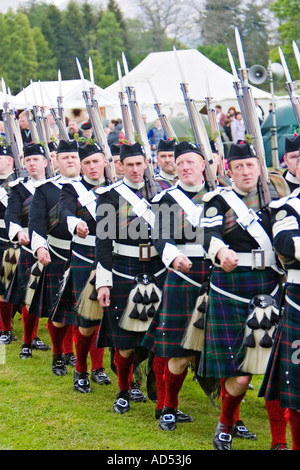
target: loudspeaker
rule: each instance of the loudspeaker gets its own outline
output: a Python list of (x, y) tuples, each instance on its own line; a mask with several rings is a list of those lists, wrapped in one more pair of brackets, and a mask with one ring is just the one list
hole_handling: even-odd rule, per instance
[(259, 65), (255, 65), (251, 67), (250, 67), (248, 75), (250, 82), (251, 82), (256, 85), (263, 84), (267, 77), (267, 72), (265, 68), (263, 66)]

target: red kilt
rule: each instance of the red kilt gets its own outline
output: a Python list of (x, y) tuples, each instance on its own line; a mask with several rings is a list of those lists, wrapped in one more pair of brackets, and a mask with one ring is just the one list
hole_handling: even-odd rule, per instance
[(154, 352), (155, 356), (166, 357), (187, 357), (193, 355), (193, 351), (186, 350), (182, 346), (183, 338), (191, 316), (195, 307), (200, 287), (204, 282), (208, 280), (210, 261), (203, 258), (192, 258), (192, 267), (189, 273), (185, 275), (191, 279), (191, 283), (173, 271), (168, 271), (166, 281), (164, 286), (161, 307), (158, 314), (156, 314), (148, 330), (142, 343), (142, 346)]

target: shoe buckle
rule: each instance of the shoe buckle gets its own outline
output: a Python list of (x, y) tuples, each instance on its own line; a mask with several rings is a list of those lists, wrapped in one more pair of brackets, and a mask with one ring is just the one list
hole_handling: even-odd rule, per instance
[(219, 440), (222, 441), (226, 442), (230, 442), (232, 441), (232, 437), (231, 435), (227, 433), (221, 432), (218, 437)]
[(82, 387), (90, 385), (89, 384), (89, 383), (87, 379), (79, 379), (78, 381), (78, 385)]
[(175, 416), (172, 414), (164, 414), (162, 417), (163, 422), (167, 423), (171, 423), (175, 422)]
[(242, 426), (237, 426), (237, 430), (240, 432), (248, 432), (248, 430), (246, 426), (240, 425)]
[(132, 395), (137, 395), (135, 396), (142, 395), (141, 391), (138, 389), (132, 389), (131, 392)]
[(122, 398), (119, 398), (116, 403), (118, 405), (123, 408), (126, 408), (128, 405), (128, 401)]

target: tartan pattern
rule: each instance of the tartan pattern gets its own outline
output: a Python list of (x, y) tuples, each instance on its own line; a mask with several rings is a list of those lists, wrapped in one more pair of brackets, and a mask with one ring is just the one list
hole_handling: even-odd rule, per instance
[[(113, 273), (113, 287), (110, 294), (110, 308), (103, 308), (103, 316), (97, 341), (97, 347), (114, 347), (122, 349), (128, 349), (135, 348), (140, 346), (145, 333), (128, 331), (121, 328), (118, 323), (127, 304), (127, 300), (130, 292), (133, 286), (133, 281), (129, 279), (119, 276)], [(158, 256), (154, 257), (148, 262), (142, 262), (135, 258), (126, 257), (115, 255), (113, 257), (113, 267), (117, 272), (131, 276), (136, 276), (142, 273), (154, 274), (165, 267)], [(165, 277), (165, 271), (157, 280), (159, 289), (162, 288)]]
[(84, 319), (82, 316), (78, 315), (76, 306), (80, 295), (88, 279), (93, 266), (95, 247), (86, 245), (79, 245), (73, 242), (72, 247), (73, 250), (91, 260), (92, 263), (83, 260), (72, 253), (68, 278), (64, 290), (60, 291), (56, 302), (50, 315), (51, 320), (54, 321), (66, 324), (71, 324), (77, 326), (87, 327), (98, 325), (100, 321), (92, 321)]
[[(244, 337), (245, 323), (249, 314), (248, 309), (248, 303), (228, 297), (210, 288), (209, 292), (204, 339), (203, 351), (201, 357), (199, 371), (199, 375), (205, 377), (224, 378), (245, 375), (239, 369), (245, 357), (246, 352), (242, 345)], [(273, 270), (267, 269), (263, 271), (255, 270), (250, 271), (248, 268), (237, 267), (233, 272), (228, 273), (218, 268), (214, 268), (212, 272), (210, 281), (212, 284), (225, 291), (246, 299), (251, 299), (255, 296), (261, 294), (271, 294), (278, 283), (277, 275)], [(278, 299), (280, 293), (274, 296)]]
[(27, 220), (28, 218), (30, 208), (33, 196), (31, 193), (28, 198), (22, 203), (22, 207), (20, 215), (20, 219), (23, 220)]
[(31, 304), (28, 312), (35, 315), (40, 318), (44, 317), (48, 317), (51, 313), (54, 304), (57, 300), (59, 289), (65, 270), (66, 262), (58, 257), (51, 251), (51, 262), (46, 266), (44, 268), (39, 280), (38, 285), (33, 296)]
[[(155, 356), (166, 357), (187, 357), (193, 355), (191, 351), (184, 349), (181, 345), (185, 332), (194, 309), (199, 292), (199, 287), (189, 282), (174, 272), (170, 270), (167, 274), (166, 280), (164, 285), (162, 301), (160, 310), (155, 316), (147, 332), (143, 341), (142, 346), (154, 352)], [(210, 262), (202, 258), (192, 258), (193, 265), (187, 276), (192, 280), (202, 285), (208, 279)]]
[[(256, 212), (260, 210), (260, 203), (258, 195), (258, 193), (255, 189), (255, 191), (249, 193), (242, 199), (243, 201), (246, 205), (248, 209), (253, 209), (255, 213)], [(232, 230), (238, 225), (237, 220), (237, 216), (233, 209), (231, 208), (226, 214), (225, 220), (224, 233), (225, 234)]]
[(18, 263), (13, 276), (4, 295), (4, 300), (15, 305), (20, 305), (24, 304), (26, 293), (27, 286), (30, 276), (30, 272), (31, 268), (35, 261), (36, 261), (31, 253), (21, 247), (20, 257), (19, 258)]
[(297, 350), (295, 341), (299, 341), (300, 331), (299, 316), (300, 318), (300, 311), (289, 303), (287, 297), (300, 306), (300, 299), (299, 284), (287, 284), (285, 292), (285, 297), (283, 314), (277, 332), (267, 370), (258, 396), (264, 396), (265, 400), (270, 400), (279, 399), (281, 407), (285, 408), (300, 409), (300, 379), (299, 346)]

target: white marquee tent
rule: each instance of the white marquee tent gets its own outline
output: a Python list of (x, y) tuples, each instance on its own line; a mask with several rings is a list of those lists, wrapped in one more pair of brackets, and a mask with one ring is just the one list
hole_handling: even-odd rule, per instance
[[(225, 113), (230, 105), (234, 105), (238, 110), (238, 105), (235, 91), (233, 87), (233, 75), (224, 70), (195, 49), (162, 52), (151, 53), (139, 64), (129, 72), (129, 84), (128, 77), (124, 75), (122, 81), (124, 86), (132, 84), (136, 91), (136, 98), (142, 113), (146, 114), (149, 121), (157, 117), (153, 104), (154, 100), (152, 87), (164, 113), (170, 117), (186, 114), (186, 109), (180, 85), (182, 78), (178, 66), (175, 53), (177, 55), (184, 78), (188, 85), (190, 98), (194, 100), (200, 109), (204, 103), (207, 92), (207, 81), (209, 85), (209, 90), (215, 104), (221, 104)], [(267, 108), (272, 95), (256, 87), (252, 87), (254, 96), (257, 97), (261, 106)], [(104, 89), (117, 99), (120, 89), (120, 84), (118, 81)]]
[[(18, 108), (35, 105), (50, 107), (57, 107), (57, 97), (62, 93), (62, 106), (67, 111), (75, 108), (82, 109), (86, 107), (82, 92), (83, 90), (83, 83), (81, 79), (75, 80), (49, 81), (37, 82), (33, 82), (18, 94), (12, 98), (12, 105)], [(93, 86), (95, 89), (95, 97), (100, 107), (105, 109), (105, 114), (108, 119), (113, 118), (116, 113), (116, 108), (118, 109), (119, 103), (118, 99), (98, 86), (85, 79), (84, 84), (87, 91)]]

